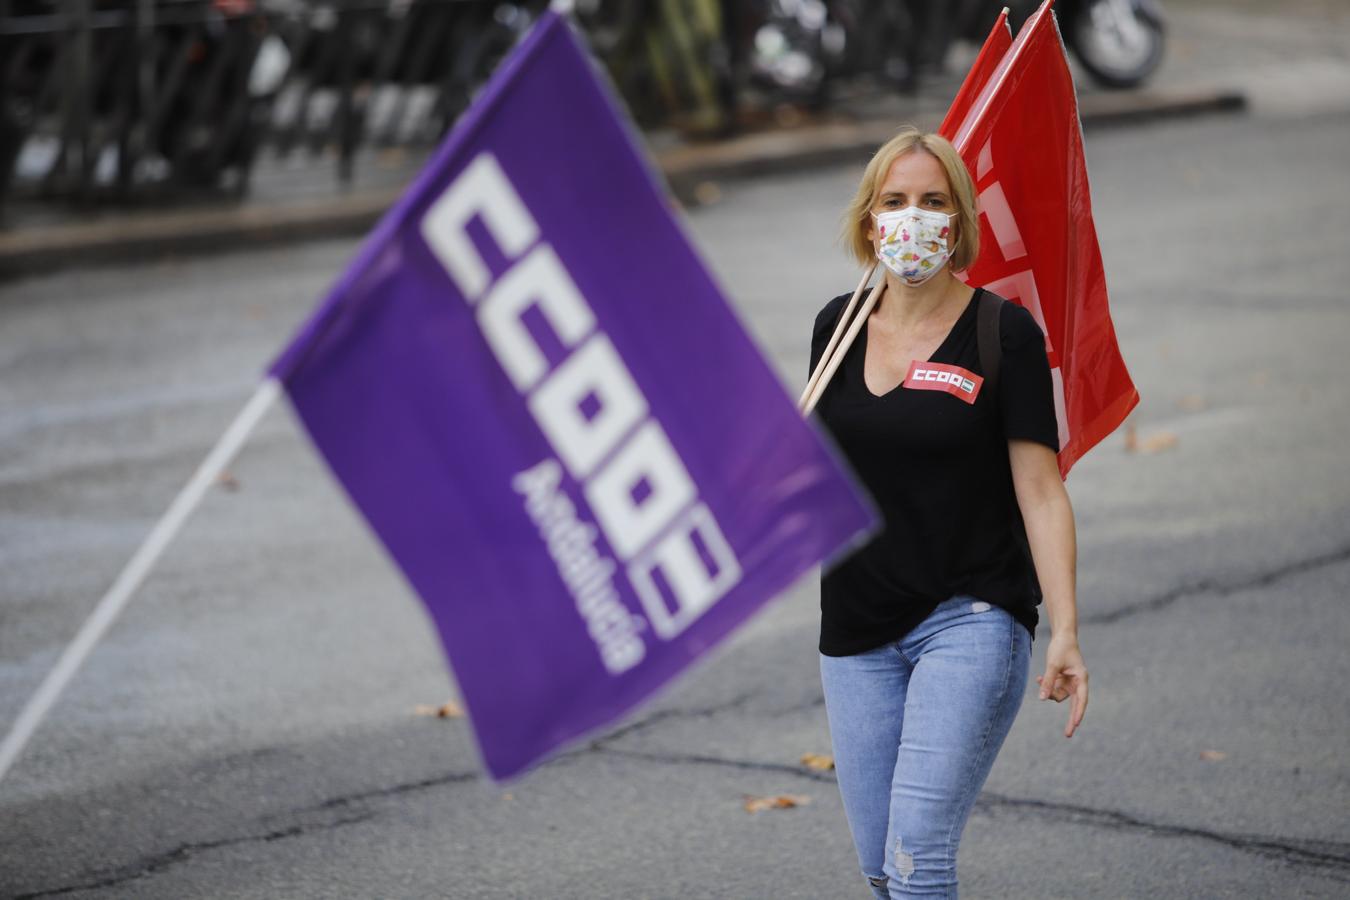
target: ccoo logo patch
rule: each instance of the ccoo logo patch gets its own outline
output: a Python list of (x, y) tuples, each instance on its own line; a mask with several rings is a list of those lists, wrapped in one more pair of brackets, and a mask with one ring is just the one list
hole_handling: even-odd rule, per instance
[(975, 402), (983, 382), (983, 377), (958, 366), (927, 362), (913, 361), (903, 385), (907, 388), (921, 390), (935, 390), (949, 393), (970, 404)]

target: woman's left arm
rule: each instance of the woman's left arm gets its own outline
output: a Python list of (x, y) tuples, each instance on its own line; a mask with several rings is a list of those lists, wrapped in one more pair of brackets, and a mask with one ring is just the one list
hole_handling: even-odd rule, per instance
[(1078, 646), (1076, 598), (1075, 593), (1076, 539), (1072, 507), (1058, 469), (1056, 454), (1050, 447), (1032, 440), (1009, 440), (1009, 451), (1014, 488), (1051, 625), (1051, 637), (1047, 653), (1045, 674), (1037, 678), (1040, 688), (1040, 699), (1052, 698), (1058, 703), (1071, 696), (1074, 702), (1064, 736), (1070, 738), (1084, 717), (1088, 701), (1088, 673)]

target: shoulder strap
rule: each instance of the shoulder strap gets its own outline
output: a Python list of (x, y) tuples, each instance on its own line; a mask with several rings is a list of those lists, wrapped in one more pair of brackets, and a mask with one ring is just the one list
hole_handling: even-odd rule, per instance
[[(1006, 299), (991, 292), (982, 290), (977, 313), (977, 341), (979, 358), (984, 380), (981, 391), (997, 391), (1001, 360), (1000, 312)], [(1024, 555), (1031, 573), (1032, 592), (1038, 604), (1042, 598), (1042, 593), (1020, 510), (1015, 505), (1012, 526), (1014, 539)], [(993, 393), (995, 405), (997, 411), (997, 394)]]
[(1005, 299), (994, 293), (982, 289), (977, 314), (977, 340), (979, 359), (984, 379), (983, 390), (996, 392), (1001, 360), (1000, 311)]

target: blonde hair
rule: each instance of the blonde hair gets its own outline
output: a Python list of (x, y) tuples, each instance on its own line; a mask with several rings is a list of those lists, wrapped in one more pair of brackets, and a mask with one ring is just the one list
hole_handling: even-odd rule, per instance
[(841, 238), (847, 251), (865, 267), (876, 260), (875, 246), (867, 236), (874, 203), (884, 180), (895, 160), (910, 152), (925, 152), (937, 159), (945, 172), (956, 210), (958, 239), (949, 262), (953, 271), (963, 270), (973, 265), (978, 257), (980, 232), (975, 187), (965, 163), (949, 141), (937, 133), (925, 133), (908, 125), (879, 148), (868, 163), (853, 199), (844, 212)]

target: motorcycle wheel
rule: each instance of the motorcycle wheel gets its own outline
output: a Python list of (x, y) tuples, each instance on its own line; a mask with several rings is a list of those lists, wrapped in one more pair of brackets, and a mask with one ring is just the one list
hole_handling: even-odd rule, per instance
[(1087, 0), (1067, 25), (1065, 38), (1082, 65), (1100, 86), (1112, 89), (1126, 89), (1136, 87), (1152, 75), (1162, 61), (1165, 42), (1163, 23), (1156, 17), (1143, 12), (1130, 0)]

